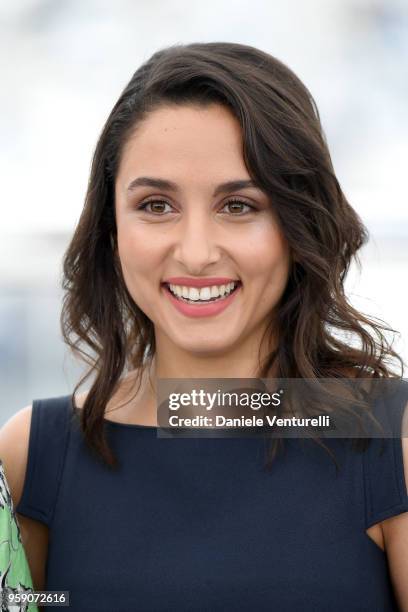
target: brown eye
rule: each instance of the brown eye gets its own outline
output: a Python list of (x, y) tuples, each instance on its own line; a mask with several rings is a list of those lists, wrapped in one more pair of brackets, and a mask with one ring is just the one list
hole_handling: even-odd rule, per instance
[(140, 210), (146, 210), (148, 205), (156, 207), (158, 206), (159, 210), (155, 209), (147, 210), (148, 213), (160, 215), (164, 213), (165, 211), (159, 208), (167, 205), (170, 206), (166, 201), (160, 200), (150, 200), (141, 204), (137, 209)]
[(256, 211), (255, 207), (254, 207), (243, 201), (238, 199), (230, 199), (224, 206), (224, 208), (228, 206), (233, 212), (233, 216), (241, 216), (240, 214), (236, 214), (237, 212), (240, 213), (242, 212), (242, 207), (246, 206), (246, 207), (250, 209), (251, 210), (246, 212)]

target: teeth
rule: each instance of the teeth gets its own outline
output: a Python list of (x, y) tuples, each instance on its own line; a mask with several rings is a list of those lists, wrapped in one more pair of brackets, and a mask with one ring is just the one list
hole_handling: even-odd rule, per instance
[(211, 289), (211, 298), (215, 298), (218, 297), (219, 293), (218, 292), (218, 288), (216, 286), (212, 286)]
[(169, 287), (172, 293), (179, 297), (193, 301), (206, 301), (229, 294), (233, 290), (237, 283), (235, 282), (231, 282), (226, 285), (206, 287), (201, 288), (181, 286), (170, 284)]
[(189, 289), (188, 287), (188, 299), (195, 301), (199, 300), (200, 298), (200, 293), (198, 289), (194, 287), (190, 287)]
[(205, 287), (200, 290), (199, 299), (202, 300), (209, 300), (211, 297), (211, 290), (209, 287)]

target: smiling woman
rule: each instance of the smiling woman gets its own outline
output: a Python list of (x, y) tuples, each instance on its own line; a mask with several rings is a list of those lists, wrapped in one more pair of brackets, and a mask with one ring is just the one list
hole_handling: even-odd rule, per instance
[[(240, 124), (227, 108), (217, 104), (202, 108), (195, 105), (165, 106), (152, 111), (134, 131), (124, 147), (115, 184), (115, 213), (117, 232), (118, 255), (124, 281), (133, 301), (155, 325), (155, 341), (161, 348), (155, 364), (171, 363), (176, 350), (180, 354), (177, 367), (172, 370), (175, 375), (185, 368), (186, 355), (189, 354), (190, 368), (184, 375), (205, 377), (220, 357), (216, 350), (234, 351), (236, 376), (248, 370), (248, 356), (253, 355), (260, 345), (266, 322), (285, 288), (289, 271), (289, 249), (268, 196), (250, 177), (242, 156), (243, 143)], [(213, 358), (194, 365), (192, 359), (207, 352)], [(206, 275), (214, 271), (226, 280), (216, 281)], [(179, 282), (175, 275), (187, 271), (190, 276)], [(148, 171), (155, 170), (154, 178), (147, 178)], [(214, 304), (202, 303), (214, 299)], [(136, 171), (141, 177), (133, 179)]]
[[(402, 362), (385, 338), (387, 327), (352, 308), (344, 292), (344, 280), (352, 260), (368, 237), (365, 227), (345, 197), (336, 178), (314, 100), (299, 78), (279, 60), (253, 47), (223, 42), (179, 45), (158, 51), (136, 71), (108, 117), (95, 151), (84, 210), (64, 258), (62, 330), (67, 345), (91, 365), (70, 396), (37, 400), (10, 420), (0, 433), (0, 450), (24, 532), (35, 586), (69, 591), (72, 611), (170, 610), (271, 610), (288, 611), (408, 610), (408, 452), (403, 435), (408, 386), (388, 361)], [(394, 419), (394, 436), (379, 448), (376, 440), (361, 440), (355, 445), (336, 440), (273, 439), (263, 463), (260, 438), (180, 438), (170, 441), (157, 436), (157, 380), (173, 378), (267, 378), (308, 379), (382, 378), (395, 381), (397, 391), (385, 406)], [(366, 405), (368, 415), (380, 416), (381, 401)], [(94, 381), (88, 391), (78, 396), (78, 388), (93, 373)]]

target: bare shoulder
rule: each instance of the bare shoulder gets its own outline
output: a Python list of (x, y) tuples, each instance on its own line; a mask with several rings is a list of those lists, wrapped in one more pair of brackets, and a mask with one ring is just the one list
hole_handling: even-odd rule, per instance
[(5, 473), (13, 501), (14, 506), (18, 506), (22, 493), (27, 464), (32, 410), (32, 405), (28, 405), (17, 412), (6, 422), (0, 430), (0, 459), (3, 464)]
[[(28, 405), (17, 412), (6, 422), (0, 430), (0, 459), (3, 463), (5, 476), (10, 490), (14, 508), (18, 506), (22, 495), (27, 467), (31, 423), (32, 411), (32, 405)], [(31, 573), (34, 586), (37, 590), (43, 589), (45, 584), (45, 570), (48, 546), (48, 528), (43, 524), (26, 516), (18, 515), (18, 522), (20, 527), (21, 535)]]

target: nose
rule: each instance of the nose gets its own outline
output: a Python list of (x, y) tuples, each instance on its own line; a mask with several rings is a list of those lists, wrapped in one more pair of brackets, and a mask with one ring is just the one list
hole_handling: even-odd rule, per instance
[(218, 262), (221, 256), (220, 248), (217, 242), (218, 233), (214, 223), (211, 219), (198, 211), (188, 215), (179, 223), (175, 234), (175, 243), (173, 255), (175, 260), (191, 275), (198, 275), (209, 266)]

